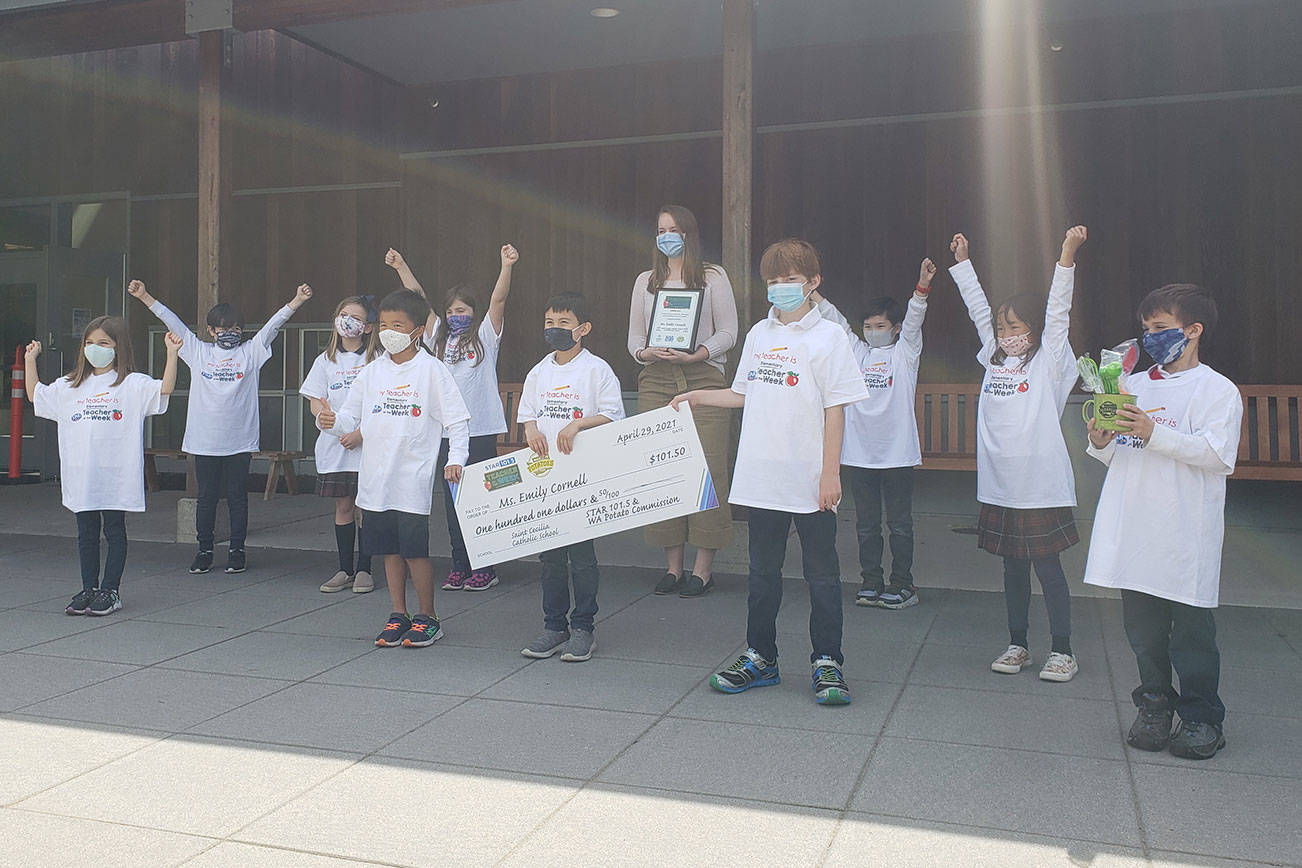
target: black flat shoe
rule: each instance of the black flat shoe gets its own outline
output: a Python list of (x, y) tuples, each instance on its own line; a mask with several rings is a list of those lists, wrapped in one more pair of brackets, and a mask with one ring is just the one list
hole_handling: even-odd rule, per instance
[(682, 578), (670, 572), (666, 573), (653, 588), (656, 595), (668, 595), (673, 593), (679, 591), (682, 585)]
[(679, 594), (680, 598), (700, 597), (712, 590), (714, 586), (712, 575), (708, 580), (703, 580), (699, 577), (693, 574), (685, 580)]

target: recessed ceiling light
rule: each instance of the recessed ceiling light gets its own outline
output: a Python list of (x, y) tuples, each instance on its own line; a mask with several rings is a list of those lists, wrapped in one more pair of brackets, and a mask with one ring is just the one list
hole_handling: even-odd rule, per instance
[(613, 18), (621, 14), (620, 10), (612, 7), (597, 7), (590, 10), (590, 16), (597, 18)]
[(433, 109), (437, 109), (440, 105), (440, 100), (436, 98), (429, 100), (429, 107)]
[(1052, 52), (1057, 53), (1063, 51), (1063, 45), (1059, 40), (1053, 39), (1049, 44), (1049, 48)]

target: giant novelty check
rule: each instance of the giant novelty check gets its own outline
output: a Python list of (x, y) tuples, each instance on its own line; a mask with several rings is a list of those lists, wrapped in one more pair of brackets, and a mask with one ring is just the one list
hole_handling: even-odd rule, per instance
[(461, 484), (453, 489), (455, 505), (473, 569), (494, 564), (719, 506), (690, 409), (684, 403), (679, 411), (666, 407), (581, 432), (576, 438), (573, 452), (565, 456), (550, 442), (548, 457), (540, 457), (528, 448), (466, 467)]

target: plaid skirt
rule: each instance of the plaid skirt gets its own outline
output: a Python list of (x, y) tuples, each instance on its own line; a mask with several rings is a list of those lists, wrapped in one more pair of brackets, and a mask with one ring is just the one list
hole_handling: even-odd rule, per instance
[(316, 480), (316, 494), (325, 497), (355, 497), (358, 490), (358, 472), (341, 471), (340, 472), (318, 473)]
[(982, 504), (979, 517), (977, 543), (980, 548), (1002, 557), (1033, 560), (1054, 556), (1080, 542), (1071, 507), (1020, 509)]

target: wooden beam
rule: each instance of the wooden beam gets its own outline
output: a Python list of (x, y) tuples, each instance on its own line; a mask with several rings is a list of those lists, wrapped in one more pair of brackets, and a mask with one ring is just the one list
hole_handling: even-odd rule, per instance
[(722, 224), (723, 264), (732, 282), (743, 329), (751, 321), (752, 273), (752, 246), (751, 241), (754, 138), (753, 105), (753, 56), (755, 48), (756, 8), (754, 0), (723, 0), (722, 151), (722, 181), (723, 193)]
[(511, 0), (365, 0), (361, 2), (357, 0), (234, 0), (233, 14), (236, 28), (243, 31), (291, 28), (301, 26), (393, 14), (429, 11), (515, 1)]
[(226, 65), (226, 34), (220, 31), (199, 33), (198, 134), (198, 237), (197, 318), (200, 322), (222, 294), (224, 276), (230, 272), (230, 264), (223, 255), (227, 239), (224, 230), (229, 222), (231, 208), (230, 131), (223, 127), (223, 96), (228, 77)]
[(98, 0), (91, 2), (47, 8), (39, 7), (27, 10), (0, 14), (0, 61), (68, 54), (186, 40), (184, 0)]

